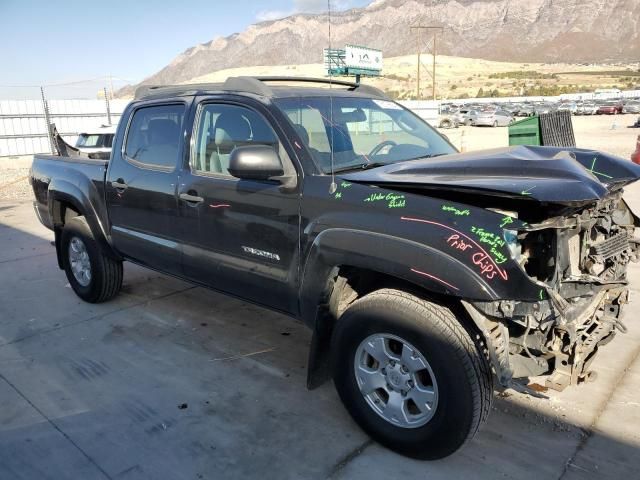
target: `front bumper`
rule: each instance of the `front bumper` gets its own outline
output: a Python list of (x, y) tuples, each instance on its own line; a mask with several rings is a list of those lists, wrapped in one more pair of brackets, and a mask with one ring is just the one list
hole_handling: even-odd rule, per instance
[(514, 379), (543, 376), (546, 387), (560, 391), (570, 386), (595, 377), (590, 368), (599, 348), (610, 342), (617, 333), (623, 333), (627, 331), (621, 320), (622, 308), (628, 301), (629, 296), (627, 287), (618, 285), (598, 291), (589, 300), (579, 304), (567, 304), (562, 312), (548, 301), (534, 302), (516, 302), (508, 301), (463, 303), (470, 317), (483, 333), (494, 370), (501, 384), (506, 387), (511, 386)]

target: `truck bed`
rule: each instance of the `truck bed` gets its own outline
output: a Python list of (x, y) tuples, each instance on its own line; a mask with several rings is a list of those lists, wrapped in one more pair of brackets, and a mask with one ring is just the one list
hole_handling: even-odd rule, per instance
[(30, 178), (33, 187), (35, 198), (34, 206), (37, 214), (43, 224), (53, 230), (54, 219), (52, 218), (55, 213), (51, 207), (52, 197), (50, 193), (51, 185), (55, 186), (56, 196), (65, 197), (66, 192), (70, 200), (76, 201), (80, 200), (84, 203), (76, 207), (92, 212), (99, 218), (106, 218), (106, 209), (104, 201), (104, 185), (107, 168), (109, 161), (82, 157), (72, 157), (34, 154)]

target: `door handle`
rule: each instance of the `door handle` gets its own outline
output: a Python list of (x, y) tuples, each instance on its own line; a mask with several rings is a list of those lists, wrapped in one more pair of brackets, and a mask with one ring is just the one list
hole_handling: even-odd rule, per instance
[(181, 193), (179, 196), (180, 199), (194, 206), (199, 204), (203, 202), (204, 198), (196, 195), (198, 194), (185, 193)]
[(116, 181), (112, 181), (111, 184), (112, 187), (121, 192), (127, 189), (128, 185), (126, 184), (122, 178), (118, 178)]

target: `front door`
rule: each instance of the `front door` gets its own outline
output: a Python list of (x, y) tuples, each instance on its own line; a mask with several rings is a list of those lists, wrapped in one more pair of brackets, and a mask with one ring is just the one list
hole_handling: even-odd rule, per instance
[(178, 211), (177, 188), (180, 171), (178, 167), (182, 152), (184, 121), (186, 107), (184, 103), (144, 106), (133, 111), (125, 136), (124, 147), (117, 145), (113, 152), (106, 183), (106, 194), (112, 239), (116, 249), (129, 259), (175, 275), (181, 274), (181, 260), (180, 233), (177, 227)]
[(255, 110), (239, 105), (220, 103), (201, 104), (194, 130), (191, 166), (181, 177), (179, 189), (180, 209), (185, 230), (184, 261), (184, 273), (192, 279), (215, 288), (283, 311), (294, 312), (297, 304), (293, 301), (298, 267), (299, 211), (299, 193), (296, 188), (286, 188), (276, 182), (241, 180), (231, 176), (228, 171), (230, 153), (237, 146), (256, 144), (272, 146), (279, 152), (285, 171), (295, 173), (295, 168), (266, 118)]

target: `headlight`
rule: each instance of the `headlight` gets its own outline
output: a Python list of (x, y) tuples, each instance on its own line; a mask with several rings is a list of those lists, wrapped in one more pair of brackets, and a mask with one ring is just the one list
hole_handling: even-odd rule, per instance
[(521, 265), (523, 260), (522, 253), (522, 248), (520, 243), (518, 240), (518, 232), (514, 230), (508, 230), (504, 229), (503, 232), (503, 237), (506, 243), (510, 253), (512, 259), (513, 259)]

